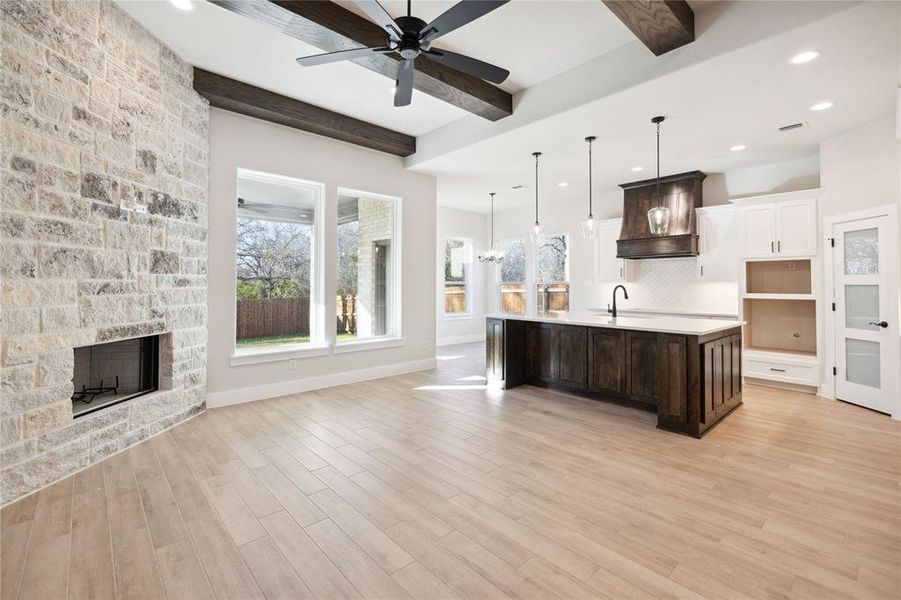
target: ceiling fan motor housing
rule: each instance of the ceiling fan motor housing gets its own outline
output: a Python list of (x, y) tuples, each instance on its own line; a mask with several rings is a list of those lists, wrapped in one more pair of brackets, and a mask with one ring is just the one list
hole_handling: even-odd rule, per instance
[(402, 16), (394, 20), (400, 28), (402, 33), (401, 40), (397, 45), (397, 52), (405, 59), (414, 59), (419, 56), (422, 51), (428, 49), (428, 44), (424, 44), (420, 43), (420, 32), (426, 27), (427, 23), (421, 19), (411, 16)]

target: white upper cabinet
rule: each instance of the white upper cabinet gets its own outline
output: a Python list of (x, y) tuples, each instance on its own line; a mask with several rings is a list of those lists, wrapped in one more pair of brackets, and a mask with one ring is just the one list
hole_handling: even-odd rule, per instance
[(718, 282), (734, 282), (738, 280), (738, 266), (736, 210), (734, 206), (725, 205), (700, 209), (696, 211), (697, 217), (699, 240), (699, 255), (697, 261), (698, 277), (705, 281)]
[(794, 192), (734, 200), (739, 207), (738, 225), (739, 243), (742, 259), (809, 257), (815, 256), (817, 252), (817, 228), (816, 199), (820, 193), (819, 189)]
[(771, 257), (775, 251), (775, 210), (773, 205), (764, 205), (747, 207), (740, 209), (739, 218), (739, 226), (742, 255), (745, 258)]
[(619, 237), (622, 219), (608, 219), (600, 222), (598, 238), (595, 242), (595, 284), (628, 282), (629, 270), (629, 260), (617, 258), (617, 246), (616, 242)]
[(813, 198), (804, 200), (794, 201), (776, 204), (776, 252), (781, 256), (815, 256), (817, 251), (816, 228), (816, 202)]

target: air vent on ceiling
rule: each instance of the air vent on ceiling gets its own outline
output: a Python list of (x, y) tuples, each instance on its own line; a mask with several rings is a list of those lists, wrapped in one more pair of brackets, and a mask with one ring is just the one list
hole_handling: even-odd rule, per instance
[(808, 126), (805, 122), (801, 122), (796, 123), (780, 127), (779, 128), (779, 132), (787, 132), (794, 131), (807, 128)]

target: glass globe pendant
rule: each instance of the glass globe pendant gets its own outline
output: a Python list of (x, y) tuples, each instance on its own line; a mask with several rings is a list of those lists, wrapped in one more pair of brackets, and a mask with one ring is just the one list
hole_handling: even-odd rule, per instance
[(658, 116), (651, 119), (652, 123), (656, 124), (657, 132), (657, 171), (656, 194), (656, 206), (648, 211), (648, 220), (651, 235), (665, 235), (668, 231), (670, 219), (670, 212), (668, 208), (661, 203), (660, 190), (660, 123), (664, 121), (666, 117)]
[(535, 222), (529, 234), (532, 243), (537, 244), (541, 236), (541, 228), (539, 220), (539, 158), (542, 153), (540, 152), (535, 152), (532, 154), (535, 159)]
[(490, 193), (491, 205), (490, 239), (490, 246), (488, 251), (479, 254), (477, 258), (480, 262), (499, 263), (503, 261), (504, 257), (502, 253), (495, 249), (494, 234), (494, 197), (497, 193)]
[(581, 231), (584, 239), (592, 240), (597, 238), (599, 232), (597, 220), (594, 218), (592, 210), (592, 142), (597, 138), (594, 136), (585, 137), (585, 141), (588, 142), (589, 184), (589, 212), (587, 218), (581, 222)]

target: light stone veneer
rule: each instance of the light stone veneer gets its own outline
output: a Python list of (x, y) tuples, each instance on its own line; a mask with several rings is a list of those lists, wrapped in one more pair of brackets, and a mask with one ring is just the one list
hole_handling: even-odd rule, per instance
[[(207, 323), (206, 307), (207, 275), (208, 103), (192, 90), (192, 69), (110, 2), (2, 0), (2, 80), (0, 86), (2, 206), (0, 210), (2, 352), (0, 426), (2, 504), (12, 501), (202, 411), (205, 407)], [(161, 346), (161, 390), (73, 421), (71, 403), (74, 347), (165, 332)]]

